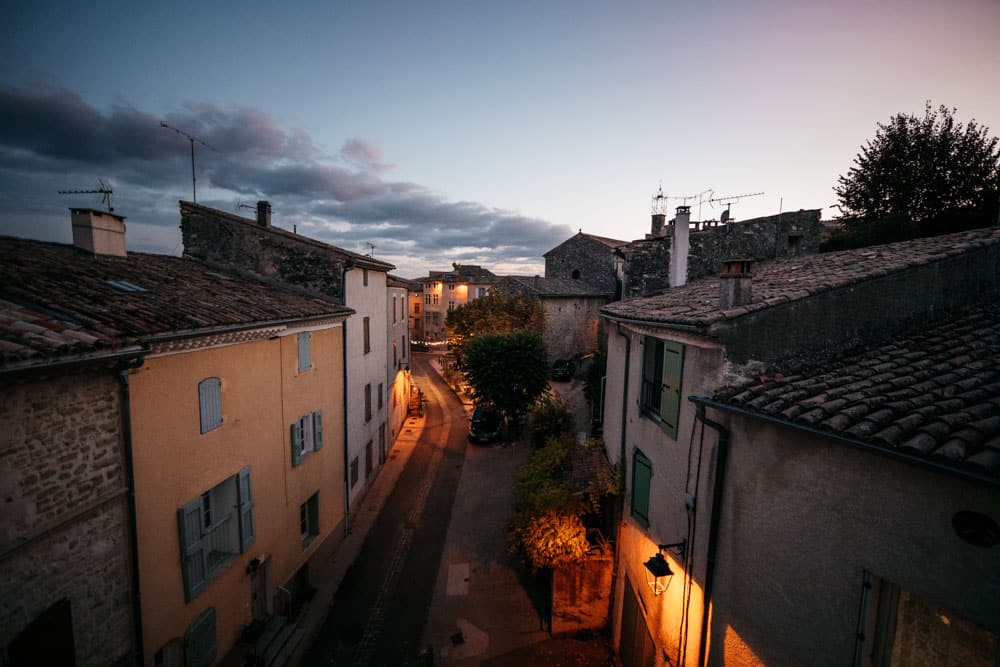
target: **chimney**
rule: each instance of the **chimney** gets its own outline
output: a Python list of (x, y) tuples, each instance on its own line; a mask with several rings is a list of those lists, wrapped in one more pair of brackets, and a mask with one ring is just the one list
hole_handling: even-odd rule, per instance
[(81, 209), (71, 208), (71, 218), (73, 245), (78, 248), (97, 255), (126, 257), (125, 234), (125, 217), (112, 213), (89, 209)]
[(669, 279), (669, 287), (678, 287), (686, 284), (689, 246), (689, 228), (690, 206), (678, 206), (676, 212), (673, 227), (673, 240), (671, 248)]
[(723, 262), (723, 270), (720, 276), (720, 309), (724, 311), (733, 309), (750, 303), (752, 299), (752, 273), (753, 261), (745, 259), (733, 259)]
[(271, 228), (271, 204), (267, 201), (262, 200), (257, 202), (257, 222), (259, 226), (266, 228)]

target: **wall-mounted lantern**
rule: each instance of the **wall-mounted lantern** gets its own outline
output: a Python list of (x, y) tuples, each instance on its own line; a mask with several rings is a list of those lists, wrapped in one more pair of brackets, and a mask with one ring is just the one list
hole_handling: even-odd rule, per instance
[(665, 550), (669, 549), (675, 552), (678, 556), (683, 557), (686, 546), (686, 539), (676, 543), (668, 544), (659, 544), (657, 553), (644, 563), (647, 584), (653, 592), (654, 598), (665, 591), (669, 580), (674, 574), (662, 553)]

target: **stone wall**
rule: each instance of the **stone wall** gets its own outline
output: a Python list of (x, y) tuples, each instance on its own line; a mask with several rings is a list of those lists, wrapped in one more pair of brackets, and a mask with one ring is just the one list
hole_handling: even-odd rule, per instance
[(590, 554), (581, 564), (563, 567), (553, 571), (553, 590), (551, 632), (553, 635), (587, 629), (600, 629), (607, 625), (610, 606), (610, 594), (612, 587), (613, 557), (609, 554)]
[(224, 214), (213, 214), (200, 207), (194, 207), (181, 203), (181, 225), (184, 254), (212, 263), (242, 270), (326, 295), (343, 303), (343, 272), (348, 258), (307, 238), (294, 236), (283, 230), (260, 228)]
[[(714, 226), (705, 226), (701, 223), (691, 227), (688, 261), (688, 281), (720, 272), (724, 261), (736, 258), (742, 259), (765, 260), (818, 252), (822, 230), (819, 209), (797, 211)], [(624, 258), (623, 298), (635, 298), (659, 293), (670, 286), (668, 280), (673, 222), (666, 226), (666, 235), (632, 242), (620, 251)]]
[(0, 390), (0, 479), (4, 500), (0, 516), (3, 527), (0, 545), (0, 647), (5, 647), (42, 613), (63, 598), (70, 602), (77, 665), (106, 665), (129, 660), (132, 653), (132, 618), (127, 511), (121, 441), (119, 390), (115, 376), (109, 372), (63, 376), (47, 380), (11, 384)]
[(598, 349), (598, 325), (600, 309), (605, 303), (605, 299), (600, 297), (546, 297), (541, 297), (545, 318), (545, 326), (544, 339), (548, 357), (550, 362), (563, 358), (569, 358), (589, 353)]
[(611, 296), (617, 290), (614, 272), (614, 250), (606, 244), (579, 233), (545, 254), (545, 277), (552, 278), (577, 279)]

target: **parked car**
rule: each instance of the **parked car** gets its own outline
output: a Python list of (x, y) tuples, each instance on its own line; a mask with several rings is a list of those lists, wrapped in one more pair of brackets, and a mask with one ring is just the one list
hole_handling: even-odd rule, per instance
[(471, 420), (468, 438), (473, 443), (490, 443), (498, 441), (500, 436), (502, 420), (499, 412), (494, 405), (483, 404), (475, 407)]
[(560, 381), (571, 381), (574, 375), (576, 367), (573, 360), (560, 359), (554, 363), (553, 368), (552, 379)]

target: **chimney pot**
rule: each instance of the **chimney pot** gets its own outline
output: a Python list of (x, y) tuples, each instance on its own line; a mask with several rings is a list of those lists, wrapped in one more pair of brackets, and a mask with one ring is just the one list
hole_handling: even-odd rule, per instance
[(113, 213), (90, 209), (70, 208), (73, 242), (74, 246), (96, 255), (105, 255), (121, 257), (126, 257), (125, 230), (125, 217)]
[(257, 204), (257, 222), (259, 226), (266, 228), (271, 228), (271, 206), (269, 202), (261, 199)]
[(732, 259), (724, 262), (722, 272), (720, 276), (720, 309), (724, 311), (734, 309), (752, 302), (752, 275), (753, 261), (746, 259)]
[(670, 287), (677, 287), (686, 284), (689, 247), (689, 228), (690, 206), (679, 206), (676, 210), (676, 214), (673, 224), (673, 239), (671, 247), (669, 274), (669, 281)]

